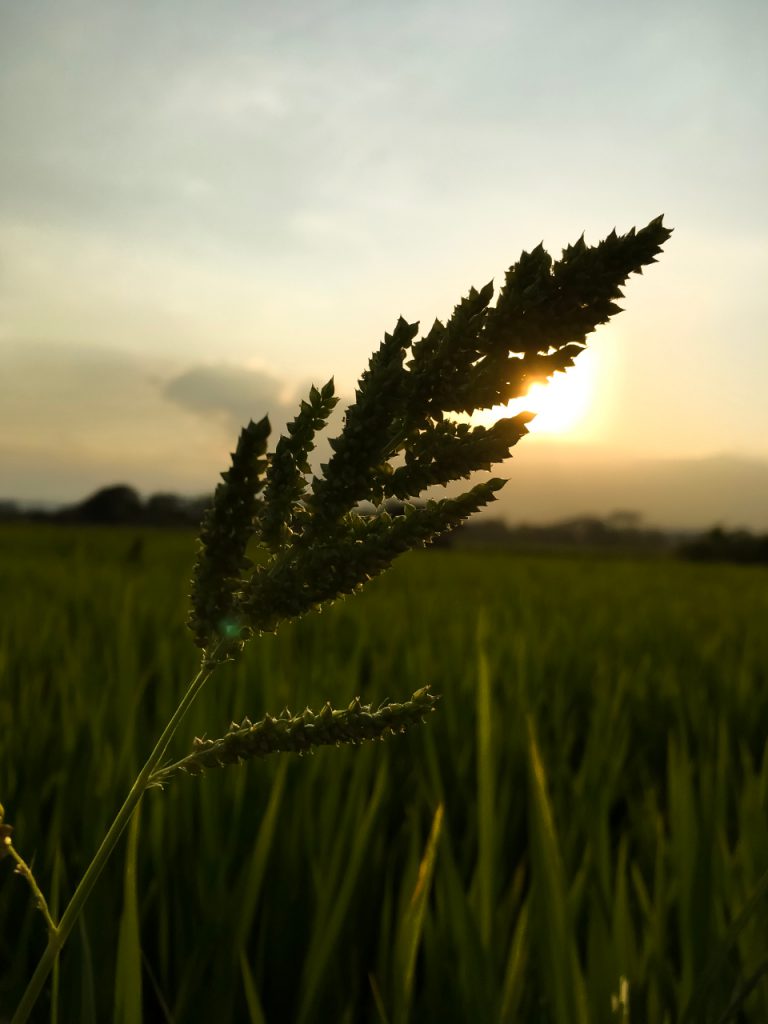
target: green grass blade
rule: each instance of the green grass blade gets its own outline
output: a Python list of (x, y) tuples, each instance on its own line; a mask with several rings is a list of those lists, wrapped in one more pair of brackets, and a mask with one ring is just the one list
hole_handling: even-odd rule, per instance
[(490, 952), (492, 943), (495, 888), (494, 856), (495, 846), (495, 810), (491, 680), (487, 647), (488, 641), (488, 629), (485, 617), (481, 615), (478, 621), (477, 644), (478, 667), (476, 704), (477, 784), (478, 863), (477, 867), (478, 915), (480, 933), (485, 951)]
[[(492, 1019), (492, 974), (488, 957), (483, 949), (475, 911), (468, 898), (467, 888), (453, 849), (450, 828), (446, 828), (440, 846), (438, 867), (433, 882), (436, 898), (436, 911), (441, 911), (440, 923), (446, 937), (441, 949), (446, 949), (446, 942), (461, 953), (452, 967), (453, 990), (452, 1005), (455, 1016), (451, 1019), (484, 1021)], [(442, 990), (445, 986), (444, 968), (437, 969), (438, 984)]]
[(114, 1024), (142, 1024), (142, 976), (137, 879), (137, 859), (141, 804), (139, 803), (129, 824), (124, 874), (123, 907), (119, 929), (115, 990)]
[(443, 823), (444, 809), (441, 803), (436, 809), (427, 843), (419, 867), (417, 880), (407, 908), (402, 918), (397, 940), (396, 959), (397, 968), (396, 989), (397, 998), (394, 1016), (395, 1024), (404, 1024), (408, 1020), (413, 993), (414, 979), (418, 950), (422, 935), (425, 915), (433, 876), (437, 851)]
[(537, 744), (532, 718), (528, 716), (528, 740), (531, 842), (532, 848), (532, 872), (534, 891), (534, 919), (541, 959), (546, 971), (546, 992), (556, 1024), (588, 1024), (584, 1009), (583, 983), (577, 964), (567, 905), (568, 891), (552, 810), (547, 790), (547, 780)]
[(242, 949), (245, 945), (253, 920), (262, 886), (267, 863), (272, 845), (286, 783), (287, 772), (290, 764), (289, 758), (283, 756), (278, 763), (267, 807), (262, 818), (253, 854), (249, 859), (243, 884), (238, 887), (238, 918), (236, 930), (237, 945)]
[[(61, 849), (57, 838), (53, 867), (51, 887), (51, 895), (49, 901), (49, 908), (55, 922), (58, 918), (61, 899), (62, 864)], [(60, 980), (60, 958), (57, 957), (52, 970), (51, 981), (51, 991), (50, 1024), (58, 1024), (59, 1020)]]
[(515, 1024), (518, 1018), (518, 1009), (522, 998), (526, 977), (526, 969), (528, 961), (529, 905), (527, 898), (519, 913), (510, 944), (502, 991), (502, 998), (498, 1024)]
[(96, 1008), (96, 1001), (95, 980), (93, 966), (93, 959), (88, 931), (86, 923), (86, 915), (82, 915), (78, 924), (82, 951), (80, 987), (81, 1024), (98, 1024)]
[(612, 919), (613, 942), (618, 958), (620, 976), (634, 977), (637, 958), (637, 941), (633, 925), (630, 905), (628, 867), (628, 842), (625, 834), (619, 844), (615, 874), (615, 888)]
[(702, 1018), (702, 1013), (707, 1004), (709, 990), (725, 967), (731, 950), (743, 930), (768, 896), (768, 870), (760, 878), (746, 902), (714, 952), (702, 973), (695, 983), (690, 1003), (681, 1017), (681, 1024), (692, 1024)]
[(378, 983), (374, 974), (369, 972), (368, 976), (375, 1007), (378, 1019), (378, 1024), (391, 1024), (390, 1020), (386, 1012), (383, 997)]
[[(96, 994), (93, 958), (87, 923), (87, 914), (82, 914), (78, 922), (78, 930), (80, 941), (80, 1015), (77, 1024), (99, 1024), (96, 1009)], [(57, 841), (57, 860), (55, 870), (59, 871), (62, 888), (69, 887), (66, 864)]]
[(768, 973), (768, 958), (761, 963), (759, 968), (740, 986), (734, 995), (728, 1007), (718, 1019), (716, 1024), (727, 1024), (737, 1018), (739, 1013), (748, 997), (755, 989), (759, 983)]
[(351, 850), (347, 850), (348, 856), (339, 887), (331, 896), (327, 912), (314, 931), (307, 954), (301, 985), (301, 996), (297, 1024), (303, 1024), (312, 1019), (313, 1008), (328, 962), (336, 948), (336, 943), (362, 869), (364, 854), (368, 845), (370, 833), (379, 810), (386, 786), (386, 770), (383, 762), (377, 773), (374, 788), (356, 832)]
[(239, 955), (240, 968), (249, 1016), (250, 1024), (266, 1024), (266, 1020), (258, 994), (257, 988), (248, 961), (245, 951), (241, 948)]

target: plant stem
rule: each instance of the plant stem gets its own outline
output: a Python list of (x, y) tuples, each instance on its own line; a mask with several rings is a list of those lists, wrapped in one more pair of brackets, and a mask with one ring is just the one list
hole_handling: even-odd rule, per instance
[(124, 802), (77, 887), (56, 928), (50, 933), (48, 944), (42, 956), (12, 1019), (10, 1024), (25, 1024), (39, 996), (57, 957), (68, 937), (83, 908), (85, 903), (147, 787), (152, 773), (159, 764), (174, 733), (210, 675), (221, 661), (218, 656), (221, 647), (217, 647), (204, 657), (200, 668), (166, 726), (144, 766), (134, 782)]
[(50, 936), (57, 932), (57, 927), (52, 917), (46, 900), (35, 879), (33, 872), (8, 839), (6, 846), (7, 852), (16, 863), (16, 872), (24, 878), (30, 887), (36, 905), (43, 915)]

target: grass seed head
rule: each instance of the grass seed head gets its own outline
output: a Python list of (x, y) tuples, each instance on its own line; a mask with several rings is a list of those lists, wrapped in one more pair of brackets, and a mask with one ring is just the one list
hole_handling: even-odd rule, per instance
[[(399, 514), (387, 515), (382, 504), (389, 499), (411, 502), (435, 485), (445, 486), (501, 463), (527, 431), (528, 414), (501, 419), (490, 428), (455, 422), (448, 414), (470, 414), (521, 397), (531, 385), (568, 368), (584, 348), (588, 334), (621, 310), (616, 302), (628, 277), (654, 261), (672, 232), (657, 218), (640, 230), (618, 235), (615, 231), (593, 247), (580, 238), (555, 262), (540, 244), (508, 269), (495, 306), (491, 306), (493, 283), (469, 291), (445, 324), (437, 320), (426, 335), (417, 340), (418, 325), (399, 318), (363, 371), (340, 434), (329, 441), (332, 455), (314, 476), (307, 460), (337, 401), (332, 380), (320, 389), (313, 387), (271, 454), (267, 454), (268, 419), (246, 426), (204, 521), (192, 586), (191, 627), (199, 647), (216, 650), (219, 661), (236, 656), (247, 639), (358, 590), (367, 581), (385, 570), (400, 553), (426, 544), (455, 527), (491, 501), (505, 480), (491, 479), (455, 497), (407, 507)], [(252, 540), (261, 550), (255, 565), (245, 554)], [(363, 517), (358, 508), (362, 502), (372, 503), (376, 514)]]

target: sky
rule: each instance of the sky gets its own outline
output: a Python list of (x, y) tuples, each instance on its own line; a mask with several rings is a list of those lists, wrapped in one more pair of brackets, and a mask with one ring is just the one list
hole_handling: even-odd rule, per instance
[[(273, 4), (192, 0), (29, 0), (0, 7), (0, 499), (71, 502), (107, 483), (128, 482), (142, 491), (210, 492), (243, 423), (268, 411), (278, 430), (310, 383), (334, 379), (347, 398), (370, 354), (400, 315), (428, 326), (447, 315), (469, 286), (501, 281), (507, 267), (541, 240), (554, 256), (583, 233), (592, 243), (663, 214), (674, 233), (657, 264), (626, 286), (625, 312), (599, 330), (559, 401), (571, 416), (540, 415), (542, 429), (522, 441), (508, 470), (531, 482), (503, 507), (508, 518), (543, 518), (627, 506), (671, 524), (716, 519), (768, 529), (768, 128), (767, 4), (753, 0), (649, 0), (641, 5), (543, 0), (539, 3), (311, 0)], [(684, 483), (692, 472), (709, 481), (708, 504)], [(616, 467), (614, 490), (598, 491), (597, 466), (604, 484)], [(724, 487), (713, 467), (739, 469)], [(674, 510), (663, 503), (670, 486), (681, 492)], [(646, 491), (621, 486), (620, 479), (646, 480)]]

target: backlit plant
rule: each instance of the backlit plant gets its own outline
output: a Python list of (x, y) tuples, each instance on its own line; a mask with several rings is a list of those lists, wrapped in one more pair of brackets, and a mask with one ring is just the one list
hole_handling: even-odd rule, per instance
[[(189, 626), (201, 653), (201, 667), (162, 733), (59, 921), (55, 921), (29, 867), (13, 846), (12, 829), (0, 816), (0, 857), (8, 853), (29, 884), (48, 926), (48, 944), (11, 1023), (25, 1022), (65, 942), (107, 860), (147, 788), (160, 788), (181, 773), (193, 774), (277, 752), (304, 752), (320, 745), (356, 744), (406, 730), (435, 708), (436, 698), (426, 686), (401, 703), (387, 702), (375, 708), (356, 699), (346, 708), (267, 715), (255, 724), (246, 719), (217, 740), (195, 740), (190, 753), (171, 763), (167, 749), (183, 718), (210, 675), (225, 662), (237, 659), (247, 641), (356, 591), (391, 565), (398, 554), (430, 543), (492, 501), (505, 480), (491, 477), (458, 495), (409, 504), (437, 485), (449, 485), (502, 462), (527, 430), (530, 413), (502, 418), (488, 428), (459, 420), (524, 395), (531, 385), (571, 366), (594, 329), (620, 310), (616, 302), (629, 275), (654, 262), (670, 233), (659, 217), (641, 229), (588, 246), (581, 237), (555, 263), (540, 244), (511, 267), (493, 307), (493, 283), (469, 292), (446, 323), (437, 320), (424, 336), (402, 317), (368, 362), (326, 464), (314, 475), (307, 460), (337, 401), (332, 380), (320, 389), (314, 387), (270, 453), (268, 418), (246, 425), (203, 521), (192, 583)], [(386, 511), (393, 498), (404, 504), (400, 513)]]

